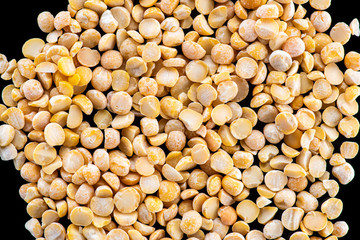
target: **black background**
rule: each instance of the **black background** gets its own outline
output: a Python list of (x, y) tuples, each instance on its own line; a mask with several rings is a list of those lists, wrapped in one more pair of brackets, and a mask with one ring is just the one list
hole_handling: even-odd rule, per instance
[[(31, 38), (38, 37), (45, 39), (46, 35), (38, 29), (36, 20), (39, 13), (43, 11), (49, 11), (54, 15), (60, 11), (67, 9), (67, 0), (22, 0), (20, 1), (1, 1), (0, 8), (0, 52), (6, 55), (9, 61), (14, 58), (18, 60), (23, 57), (21, 51), (22, 46), (25, 41)], [(19, 196), (18, 191), (21, 185), (25, 183), (21, 178), (18, 171), (14, 167), (12, 161), (4, 162), (0, 160), (0, 209), (2, 218), (0, 230), (1, 234), (0, 239), (4, 238), (5, 234), (9, 236), (13, 239), (34, 239), (24, 227), (25, 222), (30, 219), (26, 212), (26, 204)], [(345, 186), (340, 185), (340, 193), (336, 196), (344, 201), (344, 209), (342, 215), (336, 220), (344, 220), (349, 224), (350, 228), (348, 235), (341, 239), (358, 239), (359, 225), (360, 221), (359, 218), (360, 176), (357, 174), (352, 182)], [(331, 15), (334, 23), (343, 21), (348, 24), (356, 17), (360, 18), (360, 14), (357, 5), (358, 1), (354, 0), (333, 0), (331, 7), (327, 10)], [(345, 46), (346, 51), (354, 50), (360, 53), (360, 38), (353, 37)], [(359, 156), (349, 161), (357, 173), (360, 166)], [(10, 83), (0, 80), (0, 88)], [(335, 145), (335, 151), (339, 151), (339, 146)], [(305, 8), (310, 9), (308, 3)], [(356, 139), (359, 143), (360, 138)]]

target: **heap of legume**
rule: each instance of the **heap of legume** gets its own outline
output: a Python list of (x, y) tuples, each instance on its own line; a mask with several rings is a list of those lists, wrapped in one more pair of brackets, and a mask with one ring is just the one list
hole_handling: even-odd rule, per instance
[[(360, 36), (359, 21), (332, 24), (329, 12), (330, 0), (163, 0), (141, 0), (136, 4), (131, 0), (69, 0), (68, 9), (55, 15), (43, 11), (37, 18), (40, 29), (47, 34), (46, 39), (34, 38), (27, 41), (22, 47), (23, 59), (8, 61), (5, 55), (0, 55), (0, 75), (7, 85), (2, 92), (0, 139), (0, 158), (5, 161), (12, 160), (21, 177), (28, 182), (20, 188), (20, 195), (28, 204), (26, 210), (31, 219), (24, 225), (36, 239), (57, 240), (141, 240), (180, 239), (203, 240), (263, 240), (267, 239), (314, 240), (335, 240), (346, 235), (349, 226), (339, 218), (344, 204), (337, 196), (340, 186), (349, 183), (354, 177), (354, 169), (348, 161), (357, 155), (360, 146), (352, 140), (359, 132), (359, 122), (354, 116), (358, 111), (357, 98), (360, 94), (360, 54), (354, 51), (345, 53), (343, 45), (347, 43), (352, 35)], [(348, 139), (334, 147), (340, 137)], [(313, 10), (303, 7), (308, 1)]]

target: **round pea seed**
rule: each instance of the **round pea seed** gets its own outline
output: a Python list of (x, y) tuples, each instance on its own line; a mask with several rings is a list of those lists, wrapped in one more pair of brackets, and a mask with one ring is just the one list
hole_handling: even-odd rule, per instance
[(201, 125), (203, 121), (203, 118), (201, 114), (193, 110), (189, 109), (184, 109), (186, 110), (181, 111), (179, 115), (179, 119), (183, 122), (186, 128), (190, 131), (194, 131), (198, 130)]
[(191, 155), (193, 160), (196, 164), (203, 164), (207, 162), (210, 158), (210, 153), (206, 145), (202, 144), (196, 144), (196, 145), (192, 147), (191, 151)]
[(25, 42), (22, 49), (23, 55), (28, 58), (33, 60), (39, 54), (40, 54), (45, 45), (45, 42), (41, 39), (37, 38), (33, 38)]
[(239, 59), (236, 65), (235, 71), (238, 76), (245, 79), (249, 79), (255, 76), (258, 70), (258, 66), (257, 62), (253, 59), (248, 57), (243, 57)]
[(312, 231), (319, 231), (325, 228), (327, 223), (327, 220), (326, 215), (318, 211), (311, 211), (304, 216), (303, 220), (305, 227)]
[(331, 1), (325, 0), (310, 0), (310, 5), (315, 9), (319, 10), (323, 10), (327, 9), (330, 5)]
[(264, 181), (266, 186), (271, 190), (276, 192), (282, 190), (286, 185), (288, 180), (285, 174), (281, 171), (275, 170), (271, 170), (273, 171), (269, 171), (265, 176)]
[(65, 133), (63, 129), (59, 124), (55, 123), (50, 123), (45, 127), (44, 131), (45, 141), (51, 146), (57, 146), (62, 145), (65, 141)]
[(160, 183), (159, 192), (159, 198), (164, 202), (170, 202), (176, 199), (180, 194), (180, 188), (178, 184), (177, 183), (166, 180), (164, 180)]
[(228, 105), (224, 104), (219, 104), (221, 105), (216, 106), (211, 113), (211, 118), (214, 123), (221, 126), (222, 125), (223, 125), (232, 118), (232, 111), (230, 107)]
[(260, 212), (260, 210), (255, 203), (250, 200), (246, 200), (248, 199), (242, 201), (237, 205), (236, 210), (237, 215), (244, 221), (247, 223), (250, 223), (254, 221), (258, 216)]
[(15, 130), (11, 125), (5, 124), (0, 126), (0, 146), (3, 147), (4, 147), (8, 145), (12, 142), (15, 137)]
[(77, 54), (77, 59), (83, 66), (88, 67), (93, 67), (97, 65), (100, 61), (100, 54), (97, 50), (93, 50), (87, 47), (82, 47)]
[(274, 19), (266, 18), (264, 19), (260, 19), (256, 21), (255, 26), (255, 30), (258, 36), (264, 39), (265, 39), (269, 40), (274, 38), (278, 35), (279, 31), (279, 26)]
[(55, 29), (54, 24), (54, 17), (50, 12), (46, 11), (44, 11), (38, 15), (37, 20), (39, 27), (43, 32), (48, 33)]
[(94, 217), (94, 215), (90, 208), (84, 207), (75, 207), (71, 212), (70, 217), (70, 221), (74, 224), (80, 226), (86, 226), (90, 225)]
[(191, 81), (196, 82), (200, 82), (205, 79), (208, 74), (209, 68), (208, 70), (208, 66), (204, 61), (198, 60), (194, 60), (187, 64), (185, 71), (187, 76)]
[(130, 95), (126, 92), (120, 91), (122, 92), (117, 92), (114, 94), (112, 96), (110, 100), (110, 106), (113, 112), (120, 115), (124, 115), (128, 113), (131, 109), (132, 105), (132, 99)]
[(41, 165), (47, 165), (54, 161), (57, 155), (56, 153), (56, 149), (52, 147), (46, 143), (39, 143), (35, 148), (33, 152), (33, 158), (35, 163)]
[(286, 112), (282, 112), (277, 115), (275, 119), (275, 123), (279, 130), (285, 134), (288, 135), (292, 133), (296, 130), (298, 126), (298, 122), (294, 115), (290, 113)]
[(219, 172), (226, 174), (230, 172), (232, 170), (233, 166), (233, 161), (231, 157), (224, 151), (220, 150), (212, 155), (210, 159), (211, 163), (211, 168), (216, 171)]
[(130, 213), (136, 210), (140, 202), (140, 195), (137, 190), (136, 190), (132, 187), (126, 187), (117, 192), (114, 197), (114, 202), (117, 209), (118, 210), (122, 213)]
[(230, 45), (224, 44), (218, 43), (220, 44), (216, 44), (211, 50), (211, 58), (215, 63), (220, 64), (228, 64), (232, 63), (235, 56), (234, 51)]
[(160, 23), (154, 19), (145, 19), (141, 21), (139, 25), (139, 31), (142, 36), (146, 39), (151, 39), (157, 37), (160, 32)]
[(286, 71), (291, 67), (292, 61), (291, 55), (285, 51), (280, 50), (276, 50), (270, 54), (269, 60), (272, 67), (279, 71), (285, 72)]
[(93, 149), (98, 147), (103, 141), (103, 134), (101, 130), (97, 128), (92, 128), (91, 127), (84, 129), (81, 133), (80, 137), (80, 141), (83, 146), (88, 149)]
[(192, 210), (187, 212), (182, 216), (182, 219), (180, 225), (181, 230), (186, 234), (193, 234), (197, 232), (200, 228), (202, 224), (202, 222), (201, 215), (196, 211)]

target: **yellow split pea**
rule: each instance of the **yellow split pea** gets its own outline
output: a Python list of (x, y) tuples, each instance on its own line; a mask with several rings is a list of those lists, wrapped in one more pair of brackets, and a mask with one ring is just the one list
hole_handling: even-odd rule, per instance
[[(0, 54), (0, 76), (7, 84), (1, 93), (0, 118), (4, 123), (0, 127), (0, 159), (12, 162), (25, 182), (18, 192), (27, 204), (26, 210), (31, 219), (24, 226), (37, 239), (103, 239), (107, 240), (170, 239), (284, 239), (284, 230), (289, 231), (289, 239), (333, 240), (345, 236), (349, 228), (345, 222), (338, 220), (345, 204), (337, 196), (340, 187), (354, 179), (355, 171), (350, 160), (356, 157), (360, 146), (352, 140), (359, 132), (357, 99), (360, 94), (360, 54), (355, 51), (346, 52), (344, 46), (352, 37), (360, 34), (359, 21), (332, 23), (332, 17), (328, 10), (331, 0), (238, 0), (234, 1), (220, 0), (139, 0), (69, 0), (67, 9), (53, 15), (47, 11), (40, 14), (37, 19), (40, 30), (47, 34), (44, 39), (33, 38), (25, 42), (22, 48), (23, 57), (17, 61)], [(67, 228), (58, 223), (66, 216), (70, 222)], [(256, 221), (264, 227), (250, 229), (250, 224)], [(340, 134), (348, 140), (337, 146)], [(342, 60), (346, 69), (340, 69)]]

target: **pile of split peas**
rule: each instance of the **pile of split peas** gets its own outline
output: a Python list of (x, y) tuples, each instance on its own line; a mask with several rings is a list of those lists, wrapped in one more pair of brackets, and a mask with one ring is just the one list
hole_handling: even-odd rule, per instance
[[(359, 131), (359, 120), (353, 116), (360, 110), (356, 99), (360, 94), (360, 53), (353, 51), (345, 52), (344, 47), (351, 37), (360, 35), (359, 21), (333, 23), (329, 12), (330, 0), (140, 0), (69, 0), (68, 9), (55, 14), (46, 11), (38, 14), (38, 27), (47, 35), (43, 38), (33, 38), (25, 42), (22, 48), (23, 58), (15, 60), (0, 54), (0, 75), (6, 86), (2, 90), (0, 110), (0, 156), (3, 161), (11, 161), (26, 183), (19, 190), (21, 198), (28, 204), (26, 210), (30, 217), (24, 226), (36, 240), (221, 240), (336, 240), (346, 235), (350, 227), (340, 218), (344, 203), (337, 196), (340, 186), (348, 184), (354, 177), (355, 172), (349, 161), (357, 155), (360, 146), (354, 140)], [(340, 137), (347, 140), (335, 145)]]

